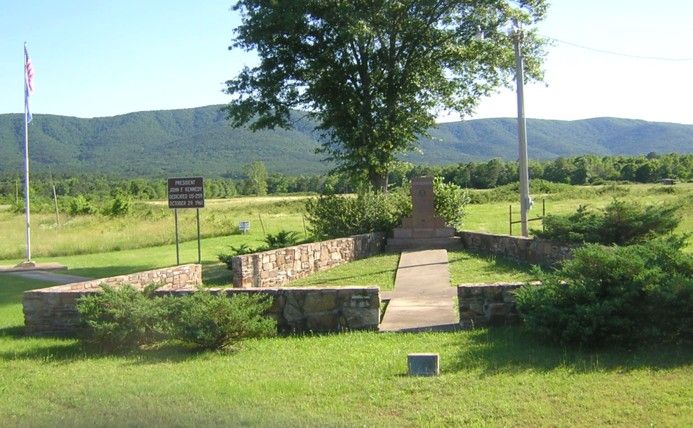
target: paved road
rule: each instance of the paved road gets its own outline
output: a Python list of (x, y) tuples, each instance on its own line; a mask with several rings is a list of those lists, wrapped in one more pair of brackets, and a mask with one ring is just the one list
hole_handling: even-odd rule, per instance
[(402, 252), (396, 276), (394, 290), (390, 295), (391, 299), (387, 307), (379, 331), (392, 331), (396, 332), (415, 331), (444, 331), (457, 329), (459, 325), (459, 317), (454, 306), (455, 288), (450, 286), (447, 250), (425, 250), (425, 251)]

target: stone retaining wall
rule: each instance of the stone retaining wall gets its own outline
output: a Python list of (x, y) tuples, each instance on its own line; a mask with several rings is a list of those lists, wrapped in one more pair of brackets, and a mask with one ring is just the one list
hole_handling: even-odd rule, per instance
[(113, 285), (122, 284), (130, 284), (136, 288), (141, 289), (152, 283), (161, 284), (160, 290), (192, 289), (202, 284), (201, 264), (190, 264), (135, 273), (39, 289), (23, 292), (23, 308), (25, 319), (25, 330), (28, 334), (61, 335), (73, 334), (79, 322), (79, 315), (76, 308), (76, 301), (79, 297), (91, 293), (99, 292), (101, 284)]
[(498, 283), (496, 284), (462, 284), (457, 287), (458, 300), (460, 317), (460, 324), (462, 328), (472, 328), (496, 325), (507, 325), (519, 323), (520, 318), (516, 308), (514, 291), (525, 283)]
[(233, 287), (252, 288), (278, 287), (292, 280), (354, 260), (367, 257), (382, 252), (385, 239), (383, 233), (373, 233), (306, 244), (258, 253), (237, 256), (232, 259)]
[(278, 322), (278, 327), (281, 332), (336, 332), (348, 330), (377, 330), (380, 318), (380, 299), (378, 287), (343, 287), (321, 288), (310, 287), (298, 288), (283, 288), (241, 289), (237, 288), (217, 290), (213, 289), (213, 292), (223, 292), (230, 296), (243, 293), (271, 295), (273, 303), (270, 313)]
[(571, 256), (573, 248), (569, 246), (563, 245), (550, 241), (534, 238), (519, 237), (508, 235), (502, 235), (479, 232), (462, 231), (457, 234), (461, 237), (463, 247), (470, 251), (494, 254), (523, 263), (547, 266), (551, 266)]
[[(209, 290), (214, 293), (225, 293), (230, 296), (241, 293), (257, 293), (269, 295), (274, 300), (269, 314), (277, 320), (279, 330), (283, 332), (334, 332), (346, 330), (374, 330), (378, 328), (380, 313), (380, 302), (379, 289), (375, 287), (344, 287), (322, 288), (300, 288), (226, 289), (215, 288)], [(118, 277), (117, 282), (110, 278), (28, 291), (24, 293), (23, 300), (26, 333), (35, 335), (68, 336), (76, 335), (82, 328), (76, 302), (80, 297), (100, 292), (99, 284), (106, 283), (111, 284), (128, 283), (127, 278), (131, 278), (134, 286), (141, 288), (154, 281), (143, 280), (138, 283), (137, 279), (150, 278), (150, 273), (155, 273), (168, 281), (155, 294), (181, 296), (195, 292), (200, 284), (199, 277), (200, 265), (190, 265)], [(182, 284), (182, 278), (187, 274), (188, 284)]]

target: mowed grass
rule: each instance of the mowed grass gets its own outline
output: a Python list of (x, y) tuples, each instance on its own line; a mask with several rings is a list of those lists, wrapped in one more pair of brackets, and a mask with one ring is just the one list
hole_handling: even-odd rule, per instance
[[(355, 285), (364, 286), (368, 285), (377, 286), (384, 291), (393, 290), (399, 258), (399, 254), (386, 253), (365, 259), (352, 262), (290, 282), (287, 286), (346, 286)], [(448, 251), (448, 257), (451, 285), (455, 286), (463, 283), (482, 283), (528, 281), (535, 279), (530, 273), (530, 266), (523, 265), (500, 258), (484, 256), (462, 250)]]
[(400, 253), (386, 253), (348, 263), (290, 282), (287, 286), (376, 286), (383, 290), (392, 290), (394, 286), (396, 269), (399, 262)]
[[(5, 283), (0, 294), (0, 425), (7, 426), (240, 426), (585, 426), (691, 426), (693, 422), (693, 348), (682, 346), (661, 346), (636, 350), (586, 351), (549, 346), (534, 340), (518, 328), (483, 329), (463, 332), (418, 334), (383, 334), (367, 332), (314, 336), (293, 336), (247, 341), (239, 352), (197, 352), (172, 345), (125, 354), (110, 355), (85, 347), (78, 340), (28, 337), (22, 336), (21, 292), (45, 284), (13, 277), (11, 284)], [(415, 352), (439, 352), (442, 376), (432, 378), (406, 377), (406, 354)]]

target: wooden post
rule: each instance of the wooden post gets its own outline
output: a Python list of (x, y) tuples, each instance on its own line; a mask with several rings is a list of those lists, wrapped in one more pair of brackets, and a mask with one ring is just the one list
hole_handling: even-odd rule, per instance
[(179, 250), (179, 242), (178, 223), (177, 208), (174, 208), (174, 212), (175, 230), (176, 251), (176, 261), (177, 259), (176, 265), (180, 265)]

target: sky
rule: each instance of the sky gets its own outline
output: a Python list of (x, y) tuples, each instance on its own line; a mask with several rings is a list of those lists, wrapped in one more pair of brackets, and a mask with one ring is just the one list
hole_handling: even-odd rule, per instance
[[(94, 0), (0, 0), (0, 113), (23, 113), (23, 43), (27, 42), (35, 73), (35, 92), (31, 99), (32, 113), (87, 117), (111, 116), (136, 111), (188, 108), (229, 102), (230, 96), (222, 92), (225, 81), (235, 76), (243, 66), (252, 66), (257, 62), (253, 53), (227, 50), (240, 19), (229, 0), (120, 0), (116, 1)], [(556, 0), (551, 3), (547, 17), (538, 27), (540, 34), (554, 39), (545, 62), (545, 82), (528, 85), (525, 89), (525, 111), (529, 118), (572, 120), (604, 116), (693, 124), (693, 0), (663, 0), (659, 2), (635, 0)], [(482, 101), (474, 115), (464, 119), (517, 116), (517, 105), (514, 90), (504, 90)], [(440, 116), (441, 122), (458, 119), (454, 116)]]

